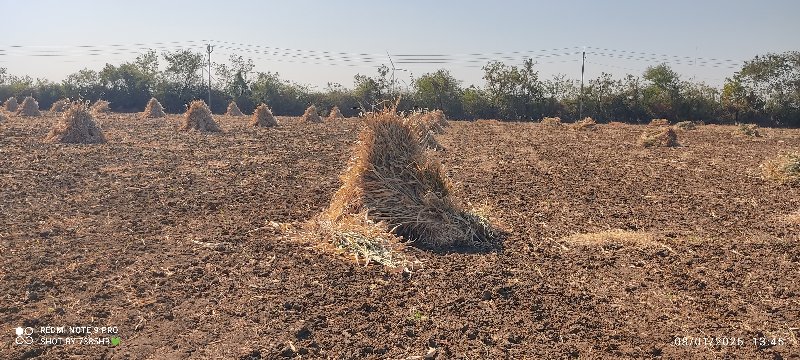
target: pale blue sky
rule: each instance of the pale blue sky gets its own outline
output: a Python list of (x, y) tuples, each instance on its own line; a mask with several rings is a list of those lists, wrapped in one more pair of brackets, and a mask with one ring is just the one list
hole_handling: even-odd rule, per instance
[(430, 63), (434, 59), (444, 59), (445, 64), (398, 64), (397, 78), (408, 81), (411, 77), (445, 67), (466, 84), (483, 85), (481, 66), (490, 58), (499, 57), (507, 63), (518, 64), (523, 56), (534, 56), (542, 78), (561, 72), (574, 79), (580, 78), (580, 50), (587, 45), (587, 79), (595, 78), (603, 71), (619, 76), (628, 73), (640, 74), (645, 67), (667, 60), (684, 77), (719, 85), (738, 68), (739, 63), (761, 53), (800, 50), (800, 0), (754, 1), (532, 1), (164, 1), (142, 0), (132, 2), (76, 0), (69, 1), (41, 0), (33, 2), (0, 0), (4, 20), (0, 21), (0, 67), (6, 67), (11, 74), (44, 77), (57, 81), (84, 67), (100, 70), (106, 62), (116, 64), (131, 60), (147, 47), (177, 48), (190, 47), (204, 52), (203, 40), (234, 42), (248, 46), (219, 44), (211, 59), (218, 62), (234, 52), (254, 59), (257, 71), (277, 71), (286, 79), (321, 87), (328, 82), (338, 82), (351, 88), (354, 73), (374, 75), (376, 66), (388, 62), (387, 51), (398, 63), (406, 55), (444, 55), (406, 58)]

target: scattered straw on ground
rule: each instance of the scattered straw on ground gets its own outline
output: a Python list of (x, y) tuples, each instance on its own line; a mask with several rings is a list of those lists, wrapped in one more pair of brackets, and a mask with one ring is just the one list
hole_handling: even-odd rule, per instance
[(678, 146), (677, 137), (676, 132), (670, 127), (666, 128), (650, 131), (643, 133), (639, 141), (640, 144), (645, 147), (653, 147), (657, 146), (664, 147), (671, 147)]
[(782, 217), (783, 222), (794, 225), (800, 225), (800, 210), (797, 211), (793, 213), (789, 214), (788, 214)]
[(235, 101), (231, 101), (228, 106), (225, 115), (230, 116), (244, 116), (244, 115), (239, 108)]
[(682, 121), (675, 124), (674, 127), (677, 129), (689, 131), (690, 130), (695, 130), (697, 125), (695, 122), (691, 121)]
[(53, 112), (63, 112), (70, 108), (71, 104), (70, 100), (67, 98), (63, 98), (58, 100), (51, 105), (50, 111)]
[(265, 104), (261, 103), (254, 111), (250, 125), (254, 127), (274, 127), (279, 125), (276, 119), (273, 115), (269, 107)]
[(605, 246), (610, 244), (636, 246), (646, 246), (659, 245), (655, 240), (651, 233), (643, 232), (626, 231), (619, 229), (615, 229), (599, 232), (576, 234), (561, 239), (570, 244), (588, 246)]
[(789, 153), (791, 154), (782, 155), (764, 162), (761, 166), (762, 175), (764, 179), (775, 181), (782, 184), (800, 184), (800, 153)]
[(17, 112), (17, 116), (41, 116), (41, 111), (40, 113), (38, 102), (32, 97), (28, 96), (23, 100), (22, 104), (18, 107)]
[(540, 122), (540, 124), (544, 125), (555, 126), (561, 126), (562, 124), (560, 117), (544, 117)]
[(651, 126), (669, 126), (670, 124), (669, 120), (667, 119), (652, 119), (650, 123), (648, 124)]
[(327, 118), (328, 121), (332, 120), (343, 119), (344, 117), (340, 110), (338, 106), (334, 106), (331, 110)]
[(104, 135), (95, 122), (85, 104), (79, 101), (76, 101), (71, 103), (61, 117), (56, 123), (47, 136), (45, 141), (57, 143), (90, 144), (97, 144), (106, 142)]
[(317, 112), (316, 108), (313, 104), (306, 109), (306, 110), (302, 116), (302, 120), (307, 122), (316, 123), (322, 123), (323, 121), (322, 119)]
[(110, 106), (110, 102), (100, 99), (95, 102), (91, 107), (91, 113), (96, 116), (101, 114), (105, 114), (111, 112)]
[(335, 194), (328, 208), (319, 217), (332, 223), (355, 222), (367, 225), (374, 224), (423, 248), (445, 249), (457, 246), (465, 246), (479, 248), (492, 248), (494, 233), (487, 221), (476, 215), (462, 210), (451, 193), (451, 186), (439, 163), (429, 157), (420, 145), (420, 140), (405, 120), (391, 111), (366, 119), (367, 126), (361, 133), (355, 156), (351, 159), (349, 168), (342, 177), (343, 185)]
[(743, 124), (737, 124), (737, 128), (732, 133), (737, 136), (754, 137), (762, 137), (758, 126), (754, 124), (747, 124), (741, 123)]
[(184, 121), (181, 130), (195, 130), (205, 132), (217, 132), (221, 131), (218, 125), (214, 120), (210, 110), (203, 100), (194, 100), (190, 105), (184, 116)]
[(166, 117), (165, 113), (162, 106), (158, 100), (152, 97), (148, 102), (144, 111), (143, 116), (145, 118), (159, 118)]
[(8, 98), (4, 104), (4, 109), (9, 112), (13, 113), (17, 111), (19, 106), (19, 105), (16, 98), (12, 96), (13, 97)]
[(591, 117), (587, 117), (582, 120), (581, 120), (569, 125), (569, 129), (579, 131), (584, 130), (593, 130), (597, 124), (595, 120), (594, 121)]

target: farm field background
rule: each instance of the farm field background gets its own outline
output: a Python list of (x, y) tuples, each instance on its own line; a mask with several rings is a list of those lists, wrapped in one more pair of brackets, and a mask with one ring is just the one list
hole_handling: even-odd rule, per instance
[[(0, 319), (5, 335), (20, 325), (82, 324), (119, 327), (122, 344), (117, 347), (22, 347), (0, 341), (0, 358), (68, 358), (73, 355), (110, 358), (271, 358), (300, 355), (309, 358), (404, 358), (427, 355), (438, 358), (685, 358), (733, 356), (758, 359), (797, 358), (800, 314), (800, 190), (760, 179), (759, 165), (778, 154), (800, 147), (800, 130), (762, 129), (764, 136), (756, 138), (733, 136), (734, 126), (709, 125), (678, 133), (679, 147), (646, 149), (636, 144), (647, 125), (601, 125), (589, 132), (532, 123), (454, 121), (438, 139), (446, 151), (431, 153), (442, 162), (460, 199), (491, 209), (490, 216), (505, 233), (502, 250), (486, 253), (436, 253), (406, 248), (421, 264), (409, 273), (393, 273), (378, 265), (364, 265), (312, 238), (299, 236), (304, 222), (323, 211), (338, 187), (363, 121), (355, 118), (312, 125), (282, 116), (276, 129), (252, 129), (246, 117), (216, 116), (223, 134), (178, 132), (181, 116), (142, 120), (134, 114), (109, 114), (96, 118), (109, 143), (98, 145), (62, 145), (42, 142), (57, 117), (46, 112), (44, 118), (11, 117), (0, 124)], [(675, 337), (742, 337), (744, 346), (675, 346)], [(784, 345), (757, 347), (752, 338), (784, 338)]]

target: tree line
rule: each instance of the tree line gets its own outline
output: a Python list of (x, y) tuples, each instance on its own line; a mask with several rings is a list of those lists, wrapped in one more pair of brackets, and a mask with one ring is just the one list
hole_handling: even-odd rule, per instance
[[(673, 121), (696, 120), (708, 123), (756, 123), (766, 126), (800, 127), (800, 51), (760, 55), (748, 61), (719, 88), (682, 78), (666, 64), (650, 66), (641, 74), (630, 74), (618, 79), (605, 72), (586, 83), (582, 93), (578, 83), (562, 74), (548, 79), (541, 79), (534, 62), (529, 60), (517, 66), (494, 61), (483, 66), (485, 85), (464, 87), (446, 68), (425, 74), (402, 86), (391, 75), (388, 66), (380, 66), (374, 75), (355, 74), (352, 89), (332, 82), (321, 90), (283, 79), (275, 72), (256, 72), (252, 60), (232, 54), (226, 63), (213, 64), (214, 80), (211, 91), (211, 110), (216, 113), (223, 113), (229, 101), (234, 100), (244, 112), (249, 113), (261, 102), (269, 104), (275, 114), (298, 116), (312, 103), (322, 110), (338, 105), (345, 116), (355, 116), (361, 109), (368, 111), (374, 106), (401, 97), (400, 110), (418, 108), (441, 109), (454, 119), (479, 119), (535, 120), (547, 117), (559, 117), (565, 120), (573, 120), (588, 116), (600, 122), (615, 121), (638, 123), (661, 117)], [(140, 112), (151, 97), (158, 98), (167, 112), (182, 113), (187, 103), (195, 99), (207, 99), (207, 87), (201, 71), (207, 64), (203, 54), (186, 49), (158, 54), (154, 50), (141, 54), (134, 61), (116, 65), (108, 64), (100, 71), (85, 69), (72, 74), (60, 83), (8, 74), (6, 68), (0, 68), (0, 99), (33, 95), (44, 109), (60, 98), (110, 101), (112, 110), (120, 112)]]

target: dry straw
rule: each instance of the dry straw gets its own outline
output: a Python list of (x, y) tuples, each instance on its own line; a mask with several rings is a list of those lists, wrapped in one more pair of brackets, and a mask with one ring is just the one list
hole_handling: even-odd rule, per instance
[(344, 117), (340, 110), (338, 106), (334, 106), (331, 110), (327, 118), (328, 121), (332, 120), (343, 119)]
[(8, 119), (4, 113), (0, 112), (0, 122), (4, 122), (8, 120)]
[(737, 129), (733, 131), (733, 134), (737, 136), (756, 137), (761, 137), (761, 134), (757, 125), (753, 124), (746, 124), (742, 123), (737, 125)]
[(685, 130), (687, 131), (696, 129), (697, 125), (695, 122), (689, 121), (682, 121), (675, 124), (674, 127), (681, 130)]
[(192, 101), (184, 117), (184, 122), (180, 130), (196, 130), (206, 132), (217, 132), (221, 131), (218, 125), (214, 120), (210, 110), (202, 100)]
[(108, 113), (111, 111), (110, 108), (110, 102), (100, 99), (102, 100), (97, 100), (91, 107), (90, 109), (93, 115), (97, 116), (98, 115)]
[(51, 105), (50, 111), (53, 112), (58, 112), (58, 113), (66, 111), (71, 105), (70, 100), (67, 98), (63, 98), (58, 100)]
[(244, 116), (244, 115), (239, 108), (235, 101), (231, 101), (228, 106), (225, 115), (230, 116)]
[(793, 185), (800, 184), (800, 153), (789, 153), (791, 154), (782, 155), (767, 161), (761, 165), (761, 169), (763, 178), (783, 184), (791, 184)]
[(435, 136), (437, 131), (443, 131), (441, 127), (431, 118), (426, 116), (411, 116), (411, 117), (404, 119), (404, 124), (412, 130), (419, 140), (419, 144), (424, 148), (436, 151), (443, 151), (444, 147), (436, 140)]
[(269, 107), (265, 104), (261, 103), (254, 111), (250, 125), (254, 127), (274, 127), (279, 125), (276, 119), (273, 115)]
[(562, 124), (560, 117), (545, 117), (539, 122), (543, 125), (556, 126), (561, 126)]
[(306, 109), (306, 110), (302, 116), (302, 120), (307, 122), (316, 123), (322, 123), (323, 121), (322, 119), (317, 112), (316, 108), (313, 104)]
[(39, 110), (38, 102), (32, 97), (28, 96), (23, 100), (22, 104), (18, 107), (17, 112), (17, 116), (41, 116), (41, 112)]
[(654, 147), (658, 146), (663, 147), (673, 147), (678, 145), (676, 132), (671, 128), (668, 127), (661, 129), (645, 132), (640, 139), (640, 144), (645, 147)]
[(594, 121), (591, 117), (587, 117), (570, 125), (569, 124), (569, 128), (573, 130), (579, 131), (584, 130), (593, 130), (597, 124), (595, 120)]
[(161, 118), (166, 116), (162, 106), (158, 100), (152, 97), (148, 102), (144, 111), (143, 116), (145, 118)]
[(423, 248), (440, 249), (462, 246), (489, 248), (493, 246), (493, 232), (485, 218), (462, 210), (451, 192), (451, 185), (439, 163), (429, 157), (420, 144), (420, 140), (413, 129), (393, 111), (387, 111), (366, 119), (366, 127), (361, 133), (355, 156), (351, 159), (349, 168), (342, 177), (343, 186), (335, 193), (328, 209), (323, 212), (320, 218), (333, 224), (356, 223), (365, 226), (376, 224), (398, 236), (402, 237)]
[(648, 124), (651, 126), (669, 126), (670, 124), (669, 120), (667, 119), (652, 119), (650, 123)]
[(16, 98), (12, 96), (4, 103), (4, 109), (9, 112), (13, 113), (17, 111), (19, 106), (19, 105)]
[(71, 103), (58, 121), (51, 130), (45, 139), (49, 142), (60, 143), (91, 144), (97, 144), (106, 142), (104, 135), (95, 122), (85, 104), (79, 101)]

